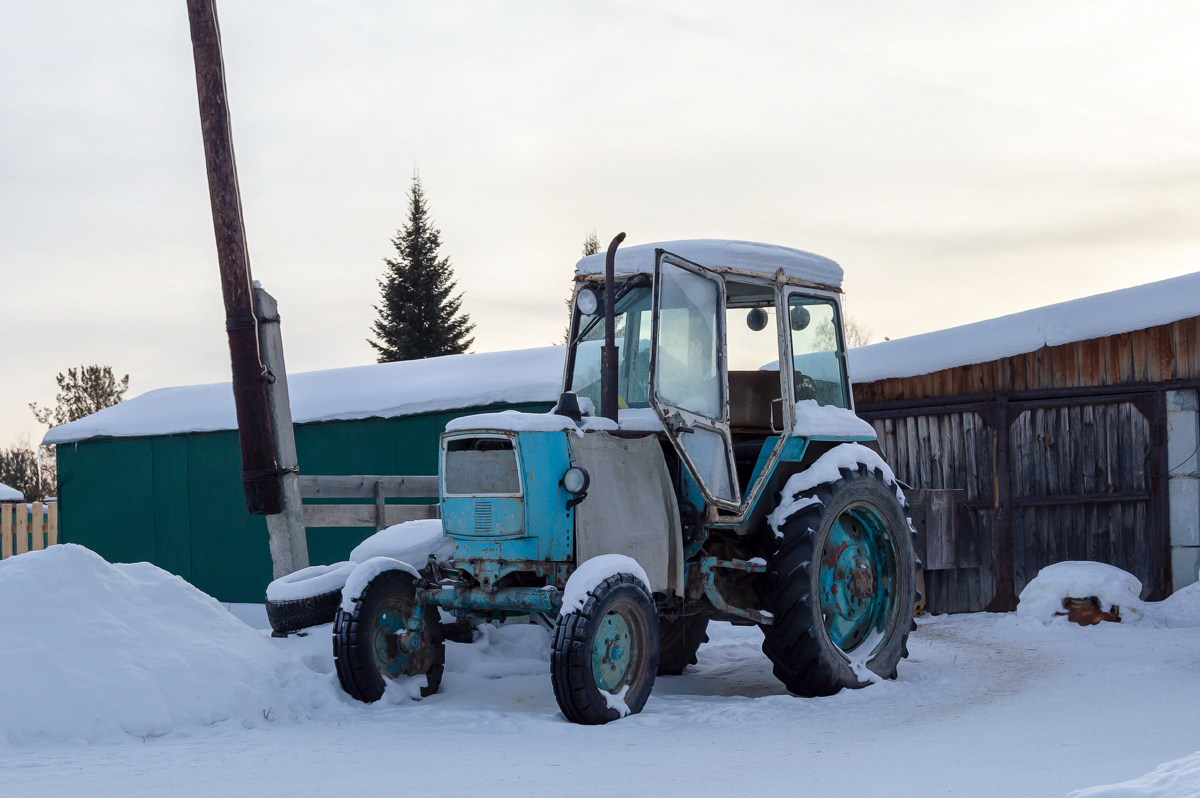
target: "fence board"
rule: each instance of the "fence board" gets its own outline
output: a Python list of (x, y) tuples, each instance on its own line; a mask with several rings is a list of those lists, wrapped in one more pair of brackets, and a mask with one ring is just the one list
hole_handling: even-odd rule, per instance
[[(377, 526), (376, 505), (317, 505), (307, 504), (303, 506), (305, 527), (373, 527)], [(385, 505), (384, 518), (384, 525), (389, 526), (413, 520), (435, 519), (440, 517), (440, 506), (436, 504), (429, 505)]]
[(376, 483), (382, 483), (384, 498), (435, 498), (439, 496), (438, 476), (433, 476), (303, 475), (299, 475), (299, 486), (302, 498), (313, 499), (376, 498)]

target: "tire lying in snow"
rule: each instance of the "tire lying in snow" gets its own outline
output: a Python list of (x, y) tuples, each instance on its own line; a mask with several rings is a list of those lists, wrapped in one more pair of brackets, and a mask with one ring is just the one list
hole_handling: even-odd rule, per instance
[(350, 574), (357, 565), (352, 562), (342, 562), (331, 565), (310, 566), (271, 582), (267, 588), (265, 605), (268, 618), (273, 632), (281, 635), (332, 622), (337, 612), (341, 597), (341, 592)]
[(659, 618), (660, 636), (660, 654), (657, 672), (658, 676), (671, 675), (681, 675), (687, 666), (697, 664), (697, 653), (700, 646), (709, 640), (707, 633), (708, 618), (700, 614), (678, 618)]
[(779, 525), (762, 584), (775, 623), (764, 627), (763, 651), (773, 662), (775, 674), (792, 693), (808, 697), (830, 695), (845, 687), (856, 688), (881, 678), (896, 678), (898, 661), (904, 656), (915, 600), (915, 554), (905, 508), (882, 472), (860, 465), (856, 470), (840, 469), (841, 479), (802, 491), (795, 499), (811, 498)]

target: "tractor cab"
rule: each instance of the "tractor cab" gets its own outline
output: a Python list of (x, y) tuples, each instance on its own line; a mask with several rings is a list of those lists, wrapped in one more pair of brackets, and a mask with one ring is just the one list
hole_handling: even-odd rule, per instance
[[(698, 497), (724, 520), (744, 518), (762, 493), (768, 463), (777, 460), (797, 423), (797, 413), (823, 406), (852, 412), (839, 303), (841, 269), (830, 260), (797, 250), (743, 242), (691, 241), (629, 247), (616, 253), (613, 322), (617, 351), (618, 429), (634, 432), (656, 421), (680, 457)], [(589, 409), (601, 407), (601, 351), (606, 332), (601, 254), (580, 261), (563, 389), (575, 393)]]

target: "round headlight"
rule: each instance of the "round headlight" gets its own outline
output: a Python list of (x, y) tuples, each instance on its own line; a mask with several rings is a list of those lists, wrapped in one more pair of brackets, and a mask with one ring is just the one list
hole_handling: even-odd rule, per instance
[(562, 479), (562, 486), (570, 494), (577, 496), (587, 491), (590, 481), (590, 477), (588, 473), (585, 469), (577, 467), (571, 467), (564, 475)]
[(584, 289), (578, 294), (576, 302), (577, 307), (582, 315), (591, 316), (595, 314), (599, 306), (599, 298), (595, 291), (588, 289)]

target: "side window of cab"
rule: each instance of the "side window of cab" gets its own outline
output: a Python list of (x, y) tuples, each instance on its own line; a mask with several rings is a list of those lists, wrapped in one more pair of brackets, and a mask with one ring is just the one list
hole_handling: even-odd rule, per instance
[(788, 306), (793, 364), (794, 394), (796, 401), (814, 400), (820, 405), (828, 405), (850, 409), (850, 396), (845, 364), (846, 359), (838, 305), (835, 301), (825, 298), (793, 293), (788, 296)]

